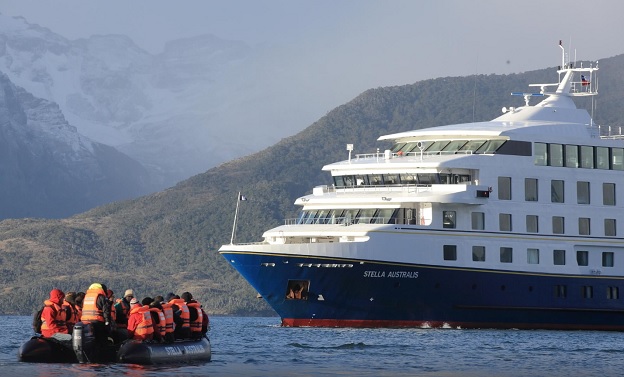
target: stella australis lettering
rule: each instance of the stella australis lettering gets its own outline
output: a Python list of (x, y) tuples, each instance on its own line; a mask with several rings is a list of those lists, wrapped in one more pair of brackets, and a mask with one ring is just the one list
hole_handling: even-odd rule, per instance
[(363, 277), (368, 278), (418, 278), (418, 271), (384, 271), (370, 270), (368, 271), (364, 271)]

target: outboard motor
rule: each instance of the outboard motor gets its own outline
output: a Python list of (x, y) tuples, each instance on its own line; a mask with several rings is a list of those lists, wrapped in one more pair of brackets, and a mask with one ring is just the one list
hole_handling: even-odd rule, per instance
[(74, 325), (72, 339), (72, 346), (77, 358), (80, 363), (87, 363), (93, 361), (94, 341), (94, 336), (91, 327), (90, 323), (79, 322)]

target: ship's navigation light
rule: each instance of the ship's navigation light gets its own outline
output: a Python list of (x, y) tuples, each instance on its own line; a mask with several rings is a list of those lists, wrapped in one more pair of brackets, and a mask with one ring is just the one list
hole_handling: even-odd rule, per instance
[(347, 143), (346, 148), (349, 153), (349, 162), (351, 162), (351, 154), (353, 150), (353, 146), (355, 145), (352, 144), (348, 144)]

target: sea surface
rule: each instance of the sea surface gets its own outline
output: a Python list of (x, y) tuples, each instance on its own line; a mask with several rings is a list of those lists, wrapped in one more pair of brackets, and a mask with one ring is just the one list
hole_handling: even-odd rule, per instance
[(445, 376), (624, 376), (624, 333), (614, 332), (582, 331), (479, 330), (455, 329), (350, 329), (328, 328), (283, 328), (278, 317), (212, 317), (209, 335), (212, 347), (212, 362), (164, 366), (146, 366), (115, 364), (44, 364), (19, 362), (17, 355), (19, 346), (32, 336), (31, 318), (26, 316), (0, 316), (0, 376), (150, 376), (161, 377), (173, 375), (190, 376)]

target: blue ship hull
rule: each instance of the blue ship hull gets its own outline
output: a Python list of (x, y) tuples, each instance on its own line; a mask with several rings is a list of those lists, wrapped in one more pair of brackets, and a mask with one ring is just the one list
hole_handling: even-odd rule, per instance
[[(422, 327), (503, 328), (624, 330), (624, 304), (618, 292), (623, 279), (600, 276), (578, 276), (531, 273), (390, 263), (371, 261), (223, 251), (222, 254), (257, 291), (280, 316), (284, 326), (369, 327)], [(294, 281), (309, 283), (307, 296), (302, 299), (287, 299), (289, 285)]]

